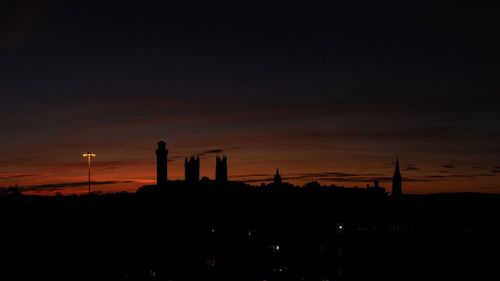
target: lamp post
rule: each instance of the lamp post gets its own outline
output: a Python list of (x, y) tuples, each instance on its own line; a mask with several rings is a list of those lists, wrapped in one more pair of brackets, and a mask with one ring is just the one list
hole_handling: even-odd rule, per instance
[(87, 158), (88, 160), (88, 192), (90, 195), (91, 177), (91, 167), (90, 165), (91, 161), (91, 157), (96, 157), (96, 155), (90, 152), (88, 152), (82, 155), (82, 156)]

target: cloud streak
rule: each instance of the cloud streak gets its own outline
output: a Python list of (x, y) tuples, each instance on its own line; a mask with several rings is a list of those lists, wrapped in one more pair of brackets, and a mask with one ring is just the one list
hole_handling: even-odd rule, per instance
[(14, 179), (27, 178), (36, 177), (40, 177), (43, 175), (33, 174), (14, 174), (12, 175), (8, 175), (0, 176), (0, 180), (7, 180)]
[(206, 150), (200, 154), (217, 154), (222, 153), (225, 151), (222, 149), (208, 149), (210, 150)]
[[(22, 187), (23, 191), (56, 191), (69, 189), (73, 188), (77, 188), (84, 187), (88, 185), (88, 182), (66, 182), (64, 183), (53, 183), (38, 185), (34, 185)], [(114, 184), (133, 183), (133, 181), (91, 181), (91, 185), (110, 185)]]
[[(292, 182), (297, 182), (302, 184), (311, 181), (318, 181), (326, 183), (351, 183), (355, 184), (362, 183), (370, 183), (376, 180), (389, 183), (392, 181), (392, 177), (378, 173), (357, 173), (335, 172), (322, 172), (318, 173), (297, 173), (286, 175), (282, 175), (284, 180)], [(475, 173), (453, 174), (435, 174), (425, 175), (427, 174), (407, 176), (403, 175), (404, 182), (425, 183), (451, 181), (463, 179), (474, 179), (484, 177), (491, 177), (496, 176), (494, 172), (490, 173)], [(273, 176), (269, 174), (248, 174), (235, 177), (249, 183), (269, 182), (273, 181)]]

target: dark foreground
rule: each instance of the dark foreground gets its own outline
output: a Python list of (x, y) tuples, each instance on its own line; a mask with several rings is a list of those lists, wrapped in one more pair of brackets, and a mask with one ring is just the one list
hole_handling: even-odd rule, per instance
[(282, 192), (164, 191), (155, 193), (70, 197), (0, 197), (2, 217), (0, 236), (0, 280), (500, 280), (499, 254), (500, 250), (499, 233), (500, 195), (460, 194), (421, 196), (407, 196), (396, 200), (383, 196), (363, 196), (330, 192)]

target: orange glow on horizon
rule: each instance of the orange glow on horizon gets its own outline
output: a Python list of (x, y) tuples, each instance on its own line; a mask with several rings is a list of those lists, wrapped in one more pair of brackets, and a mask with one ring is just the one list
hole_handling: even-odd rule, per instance
[[(373, 184), (373, 180), (380, 180), (380, 184), (390, 193), (391, 190), (392, 167), (373, 169), (360, 177), (359, 168), (349, 167), (340, 172), (349, 176), (333, 178), (324, 175), (329, 171), (314, 167), (304, 171), (297, 166), (286, 162), (279, 166), (284, 181), (298, 185), (302, 185), (307, 182), (316, 180), (324, 185), (334, 184), (339, 186), (364, 188), (368, 184)], [(135, 192), (139, 186), (156, 184), (155, 163), (153, 162), (146, 164), (140, 163), (111, 168), (101, 164), (95, 160), (92, 172), (92, 190), (96, 192)], [(33, 187), (47, 185), (47, 189), (34, 190), (25, 192), (26, 194), (53, 195), (57, 193), (64, 194), (83, 194), (87, 192), (86, 166), (83, 162), (80, 166), (70, 165), (65, 169), (60, 169), (65, 173), (57, 173), (53, 170), (48, 168), (36, 171), (42, 176), (36, 177), (29, 177), (18, 179), (19, 187)], [(462, 178), (438, 179), (431, 181), (419, 181), (414, 172), (403, 171), (403, 192), (416, 194), (425, 193), (448, 192), (497, 192), (496, 185), (498, 178), (492, 176), (480, 178)], [(244, 165), (236, 159), (232, 161), (229, 157), (229, 179), (235, 181), (242, 181), (257, 186), (261, 183), (270, 183), (274, 174), (275, 166), (263, 166), (258, 163), (252, 163)], [(184, 180), (183, 161), (171, 161), (169, 165), (169, 180)], [(202, 161), (200, 175), (214, 179), (215, 165), (210, 158)], [(70, 183), (67, 187), (62, 186), (51, 190), (50, 185), (56, 185)], [(76, 183), (81, 183), (81, 185), (70, 186)], [(17, 184), (11, 181), (10, 185)]]
[[(184, 180), (184, 157), (196, 154), (201, 154), (200, 176), (215, 177), (215, 152), (221, 152), (216, 149), (205, 149), (212, 147), (228, 147), (222, 152), (228, 156), (228, 174), (230, 180), (246, 182), (253, 185), (272, 182), (275, 171), (279, 168), (284, 181), (301, 186), (310, 181), (317, 181), (324, 185), (332, 185), (363, 188), (377, 179), (387, 192), (391, 192), (391, 178), (394, 171), (395, 156), (383, 153), (378, 154), (349, 149), (342, 149), (325, 146), (301, 146), (308, 148), (301, 151), (290, 152), (296, 144), (292, 141), (286, 147), (267, 142), (263, 143), (245, 143), (240, 145), (248, 148), (210, 143), (198, 144), (198, 148), (178, 142), (171, 142), (166, 145), (169, 150), (168, 174), (169, 180)], [(403, 178), (403, 193), (468, 192), (498, 192), (499, 173), (494, 173), (473, 159), (471, 162), (479, 167), (466, 166), (462, 164), (442, 165), (446, 160), (428, 159), (418, 153), (409, 153), (400, 154), (401, 171)], [(17, 186), (26, 188), (25, 194), (35, 194), (52, 195), (57, 193), (66, 194), (83, 194), (88, 189), (84, 184), (87, 180), (87, 161), (76, 161), (74, 153), (60, 152), (60, 159), (42, 158), (44, 151), (38, 153), (42, 160), (26, 158), (4, 167), (4, 171), (0, 175), (0, 187)], [(93, 148), (100, 157), (92, 161), (92, 190), (98, 192), (117, 192), (121, 191), (134, 192), (141, 186), (156, 184), (156, 173), (155, 142), (146, 142), (132, 149), (134, 153), (127, 153), (127, 159), (123, 156), (125, 151), (130, 150), (130, 145), (118, 146), (105, 145)], [(210, 151), (203, 153), (192, 153), (197, 151)]]

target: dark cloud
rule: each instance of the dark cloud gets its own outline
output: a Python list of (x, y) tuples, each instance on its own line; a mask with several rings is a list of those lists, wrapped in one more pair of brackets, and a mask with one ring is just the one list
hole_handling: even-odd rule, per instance
[(194, 155), (198, 155), (200, 158), (204, 158), (208, 155), (213, 154), (222, 154), (230, 150), (234, 150), (241, 149), (241, 147), (237, 146), (236, 146), (229, 149), (225, 149), (219, 148), (208, 149)]
[(351, 177), (358, 176), (358, 174), (341, 172), (323, 172), (319, 173), (310, 173), (298, 174), (294, 176), (293, 174), (289, 177), (287, 178), (291, 179), (312, 178), (318, 178), (334, 176), (337, 177)]
[[(88, 185), (88, 182), (71, 182), (67, 183), (57, 183), (51, 184), (35, 185), (23, 187), (23, 190), (28, 191), (50, 191), (61, 190), (70, 188), (74, 188), (83, 187)], [(90, 185), (107, 185), (114, 184), (127, 183), (131, 183), (134, 181), (95, 181), (90, 183), (92, 184)]]
[(208, 149), (210, 150), (206, 150), (199, 154), (202, 154), (200, 155), (207, 154), (217, 154), (222, 153), (225, 151), (222, 149)]
[(233, 146), (233, 147), (222, 149), (224, 148), (214, 148), (205, 150), (197, 154), (198, 155), (202, 156), (208, 154), (221, 154), (230, 151), (239, 150), (243, 148), (240, 146)]
[(269, 182), (273, 181), (273, 178), (272, 177), (269, 177), (265, 178), (249, 179), (244, 180), (245, 183), (256, 183), (265, 182)]
[(457, 167), (454, 165), (449, 164), (447, 165), (443, 165), (440, 167), (444, 168), (453, 169)]
[(445, 175), (431, 175), (427, 176), (428, 178), (435, 179), (440, 179), (451, 178), (451, 176)]
[[(302, 173), (282, 174), (283, 180), (291, 182), (297, 182), (302, 183), (311, 181), (315, 181), (335, 183), (370, 183), (376, 180), (390, 184), (392, 177), (390, 176), (378, 173), (350, 173), (334, 171), (329, 172), (309, 173)], [(494, 176), (494, 174), (482, 173), (468, 173), (460, 174), (456, 173), (452, 174), (448, 171), (438, 171), (442, 174), (420, 175), (415, 175), (411, 177), (404, 177), (404, 182), (415, 182), (426, 183), (437, 182), (460, 179), (472, 179), (482, 177), (489, 177)], [(269, 182), (273, 181), (272, 175), (268, 174), (248, 174), (233, 177), (248, 183)], [(409, 164), (409, 170), (420, 170), (415, 164)], [(496, 170), (494, 173), (500, 173), (500, 170)]]
[[(354, 183), (359, 182), (373, 182), (374, 180), (378, 180), (382, 182), (392, 182), (392, 177), (374, 173), (357, 174), (353, 173), (331, 172), (326, 172), (324, 173), (312, 173), (292, 175), (287, 177), (285, 175), (284, 179), (289, 180), (311, 181), (316, 180), (320, 181), (337, 182), (349, 183), (350, 182)], [(480, 173), (465, 173), (463, 174), (441, 174), (427, 175), (408, 177), (404, 177), (404, 181), (409, 182), (433, 182), (451, 180), (463, 178), (470, 178), (489, 177), (494, 176), (494, 174)]]
[[(127, 167), (141, 164), (145, 164), (149, 165), (151, 163), (144, 161), (140, 161), (136, 159), (128, 159), (109, 161), (104, 161), (96, 159), (92, 163), (92, 167), (97, 168), (103, 168), (105, 169), (109, 167)], [(69, 168), (75, 168), (75, 167), (79, 168), (86, 165), (86, 163), (83, 159), (82, 161), (67, 162), (50, 165), (45, 165), (46, 167), (50, 166), (54, 168), (54, 169), (58, 169), (63, 170)]]
[[(224, 153), (225, 150), (220, 148), (216, 148), (212, 149), (208, 149), (198, 153), (191, 154), (190, 156), (197, 156), (201, 158), (205, 158), (207, 155), (214, 154), (220, 154)], [(184, 157), (180, 157), (179, 155), (179, 158), (186, 158)]]
[(32, 174), (14, 174), (16, 175), (0, 176), (0, 180), (19, 179), (17, 178), (38, 177), (39, 177), (42, 175)]
[(405, 169), (407, 171), (417, 171), (421, 169), (415, 164), (408, 164)]
[(495, 176), (495, 174), (485, 173), (466, 173), (460, 174), (456, 173), (452, 174), (448, 171), (437, 171), (441, 173), (442, 174), (434, 174), (428, 175), (416, 176), (412, 178), (404, 178), (404, 181), (423, 182), (437, 182), (453, 180), (462, 179), (474, 179), (482, 177), (488, 177)]
[[(378, 180), (382, 182), (390, 181), (392, 179), (388, 177), (379, 177), (375, 178), (365, 177), (351, 177), (347, 178), (341, 177), (325, 177), (318, 180), (325, 181), (333, 182), (350, 183), (356, 183), (361, 182), (370, 183), (376, 180)], [(309, 180), (312, 181), (316, 179), (312, 178)]]
[[(298, 181), (303, 182), (315, 181), (335, 183), (352, 183), (354, 184), (362, 182), (365, 183), (371, 183), (376, 180), (377, 180), (383, 183), (389, 183), (392, 181), (392, 177), (382, 176), (375, 177), (367, 176), (352, 176), (347, 177), (339, 176), (330, 176), (316, 177), (309, 175), (297, 175), (295, 176), (283, 177), (283, 181)], [(249, 179), (244, 179), (243, 182), (250, 183), (269, 182), (273, 181), (273, 177), (268, 176), (266, 177), (257, 177)], [(436, 181), (436, 179), (426, 178), (420, 178), (417, 177), (413, 178), (404, 178), (404, 182), (431, 182)]]
[[(168, 156), (167, 162), (175, 162), (180, 159), (183, 160), (185, 157), (179, 155), (176, 155), (172, 156)], [(152, 162), (149, 164), (156, 164), (156, 162)]]
[(479, 174), (454, 174), (450, 175), (450, 178), (472, 178), (485, 177), (489, 177), (494, 176), (493, 174), (481, 173)]
[(483, 187), (480, 187), (480, 189), (485, 190), (499, 190), (500, 188), (500, 186), (487, 186), (489, 187), (485, 186), (481, 186)]
[(270, 176), (270, 174), (243, 174), (239, 175), (231, 176), (234, 178), (244, 178), (259, 177), (263, 177)]
[[(381, 174), (373, 173), (358, 174), (354, 173), (336, 172), (321, 172), (319, 173), (304, 173), (285, 175), (283, 176), (283, 180), (290, 181), (299, 181), (303, 182), (312, 181), (344, 182), (372, 182), (375, 180), (385, 181), (390, 179), (389, 177), (385, 177)], [(255, 182), (261, 182), (272, 181), (273, 177), (269, 175), (257, 174), (251, 174), (241, 177), (244, 181), (248, 183)], [(252, 178), (250, 179), (244, 179), (246, 178)]]

